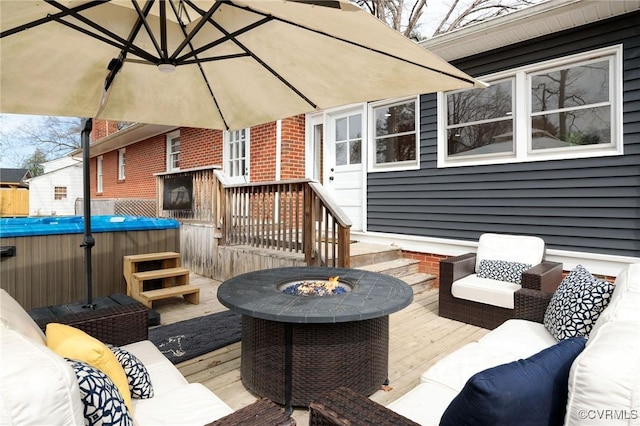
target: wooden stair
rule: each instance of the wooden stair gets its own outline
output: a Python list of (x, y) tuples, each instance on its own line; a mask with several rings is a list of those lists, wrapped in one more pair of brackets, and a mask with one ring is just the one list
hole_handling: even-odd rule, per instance
[[(199, 304), (199, 287), (189, 284), (189, 270), (180, 266), (180, 254), (175, 252), (158, 252), (124, 256), (124, 276), (127, 283), (127, 294), (151, 309), (153, 300), (165, 299), (178, 296), (182, 296), (188, 303)], [(161, 288), (151, 288), (150, 282), (154, 281), (159, 284)]]
[(390, 275), (398, 278), (404, 281), (412, 287), (414, 294), (419, 294), (426, 290), (433, 288), (436, 276), (419, 272), (419, 261), (414, 259), (410, 259), (403, 257), (401, 250), (397, 247), (357, 242), (350, 245), (351, 257), (351, 267)]

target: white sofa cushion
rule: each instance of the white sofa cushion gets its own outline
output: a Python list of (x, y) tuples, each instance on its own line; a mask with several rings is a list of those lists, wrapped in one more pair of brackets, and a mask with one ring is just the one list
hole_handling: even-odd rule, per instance
[(481, 345), (477, 342), (472, 342), (463, 346), (457, 350), (445, 356), (421, 375), (420, 381), (423, 383), (437, 383), (447, 387), (454, 391), (459, 392), (471, 376), (481, 371), (495, 366), (513, 361), (516, 359), (512, 354), (502, 351), (497, 351), (489, 350)]
[(514, 360), (527, 358), (551, 346), (555, 345), (557, 341), (541, 323), (518, 319), (510, 319), (505, 322), (489, 333), (479, 339), (478, 343), (489, 351), (494, 352), (503, 352), (510, 353)]
[(515, 235), (485, 233), (480, 236), (477, 250), (475, 271), (479, 270), (481, 260), (499, 260), (524, 263), (534, 265), (540, 264), (543, 258), (545, 245), (544, 240), (538, 237)]
[[(8, 327), (3, 322), (0, 326), (0, 398), (2, 405), (0, 424), (17, 425), (84, 425), (83, 408), (81, 401), (79, 388), (75, 373), (67, 362), (37, 340)], [(4, 317), (6, 312), (4, 303), (2, 307)]]
[(16, 331), (33, 339), (43, 345), (46, 345), (46, 339), (45, 335), (35, 322), (16, 300), (3, 289), (0, 289), (0, 321), (8, 328)]
[(570, 371), (568, 400), (565, 421), (566, 426), (589, 425), (640, 425), (640, 321), (613, 321), (602, 325), (595, 336), (591, 336), (584, 350), (573, 363)]
[(234, 411), (218, 397), (201, 384), (193, 383), (176, 388), (172, 392), (154, 396), (150, 399), (133, 400), (136, 425), (201, 426), (232, 413)]
[(445, 410), (458, 393), (446, 386), (436, 383), (431, 382), (429, 383), (421, 383), (410, 391), (386, 407), (424, 426), (435, 426), (439, 425), (440, 419)]
[(510, 309), (514, 309), (514, 293), (521, 288), (521, 285), (513, 283), (486, 278), (480, 278), (475, 274), (471, 274), (452, 283), (451, 292), (453, 297)]
[(591, 331), (590, 336), (595, 336), (599, 328), (608, 323), (614, 321), (640, 321), (640, 263), (630, 265), (621, 271), (616, 278), (614, 285), (614, 289), (607, 307), (599, 316)]

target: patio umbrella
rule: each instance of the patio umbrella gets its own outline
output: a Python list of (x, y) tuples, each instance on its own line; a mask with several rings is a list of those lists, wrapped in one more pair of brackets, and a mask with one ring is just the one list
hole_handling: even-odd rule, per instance
[[(214, 1), (209, 0), (17, 1), (0, 0), (0, 112), (96, 118), (110, 120), (218, 129), (239, 129), (311, 111), (358, 102), (462, 88), (479, 87), (483, 85), (347, 1), (290, 0)], [(89, 142), (90, 121), (83, 134), (85, 152)], [(92, 243), (89, 229), (85, 234), (88, 259)], [(90, 203), (85, 190), (85, 207)]]

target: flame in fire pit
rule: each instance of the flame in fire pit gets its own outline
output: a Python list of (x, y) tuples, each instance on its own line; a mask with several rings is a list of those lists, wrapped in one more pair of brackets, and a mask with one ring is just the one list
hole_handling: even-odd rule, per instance
[(329, 277), (328, 280), (310, 281), (303, 281), (288, 283), (281, 287), (283, 292), (287, 294), (309, 296), (317, 296), (334, 295), (346, 293), (348, 291), (347, 287), (341, 284), (337, 275), (333, 277)]

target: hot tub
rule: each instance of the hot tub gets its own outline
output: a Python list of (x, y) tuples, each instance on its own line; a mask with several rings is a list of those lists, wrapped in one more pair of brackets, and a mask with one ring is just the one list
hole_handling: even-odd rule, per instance
[[(0, 219), (0, 246), (16, 248), (10, 251), (13, 256), (2, 257), (0, 269), (0, 286), (12, 294), (26, 310), (38, 307), (71, 303), (83, 300), (86, 295), (83, 272), (84, 250), (81, 246), (84, 230), (84, 221), (82, 216), (56, 217), (6, 218)], [(118, 293), (126, 293), (126, 286), (123, 276), (123, 257), (127, 255), (171, 251), (180, 252), (179, 222), (174, 219), (116, 215), (112, 216), (92, 216), (91, 222), (95, 245), (92, 250), (92, 268), (93, 296), (100, 297)]]

